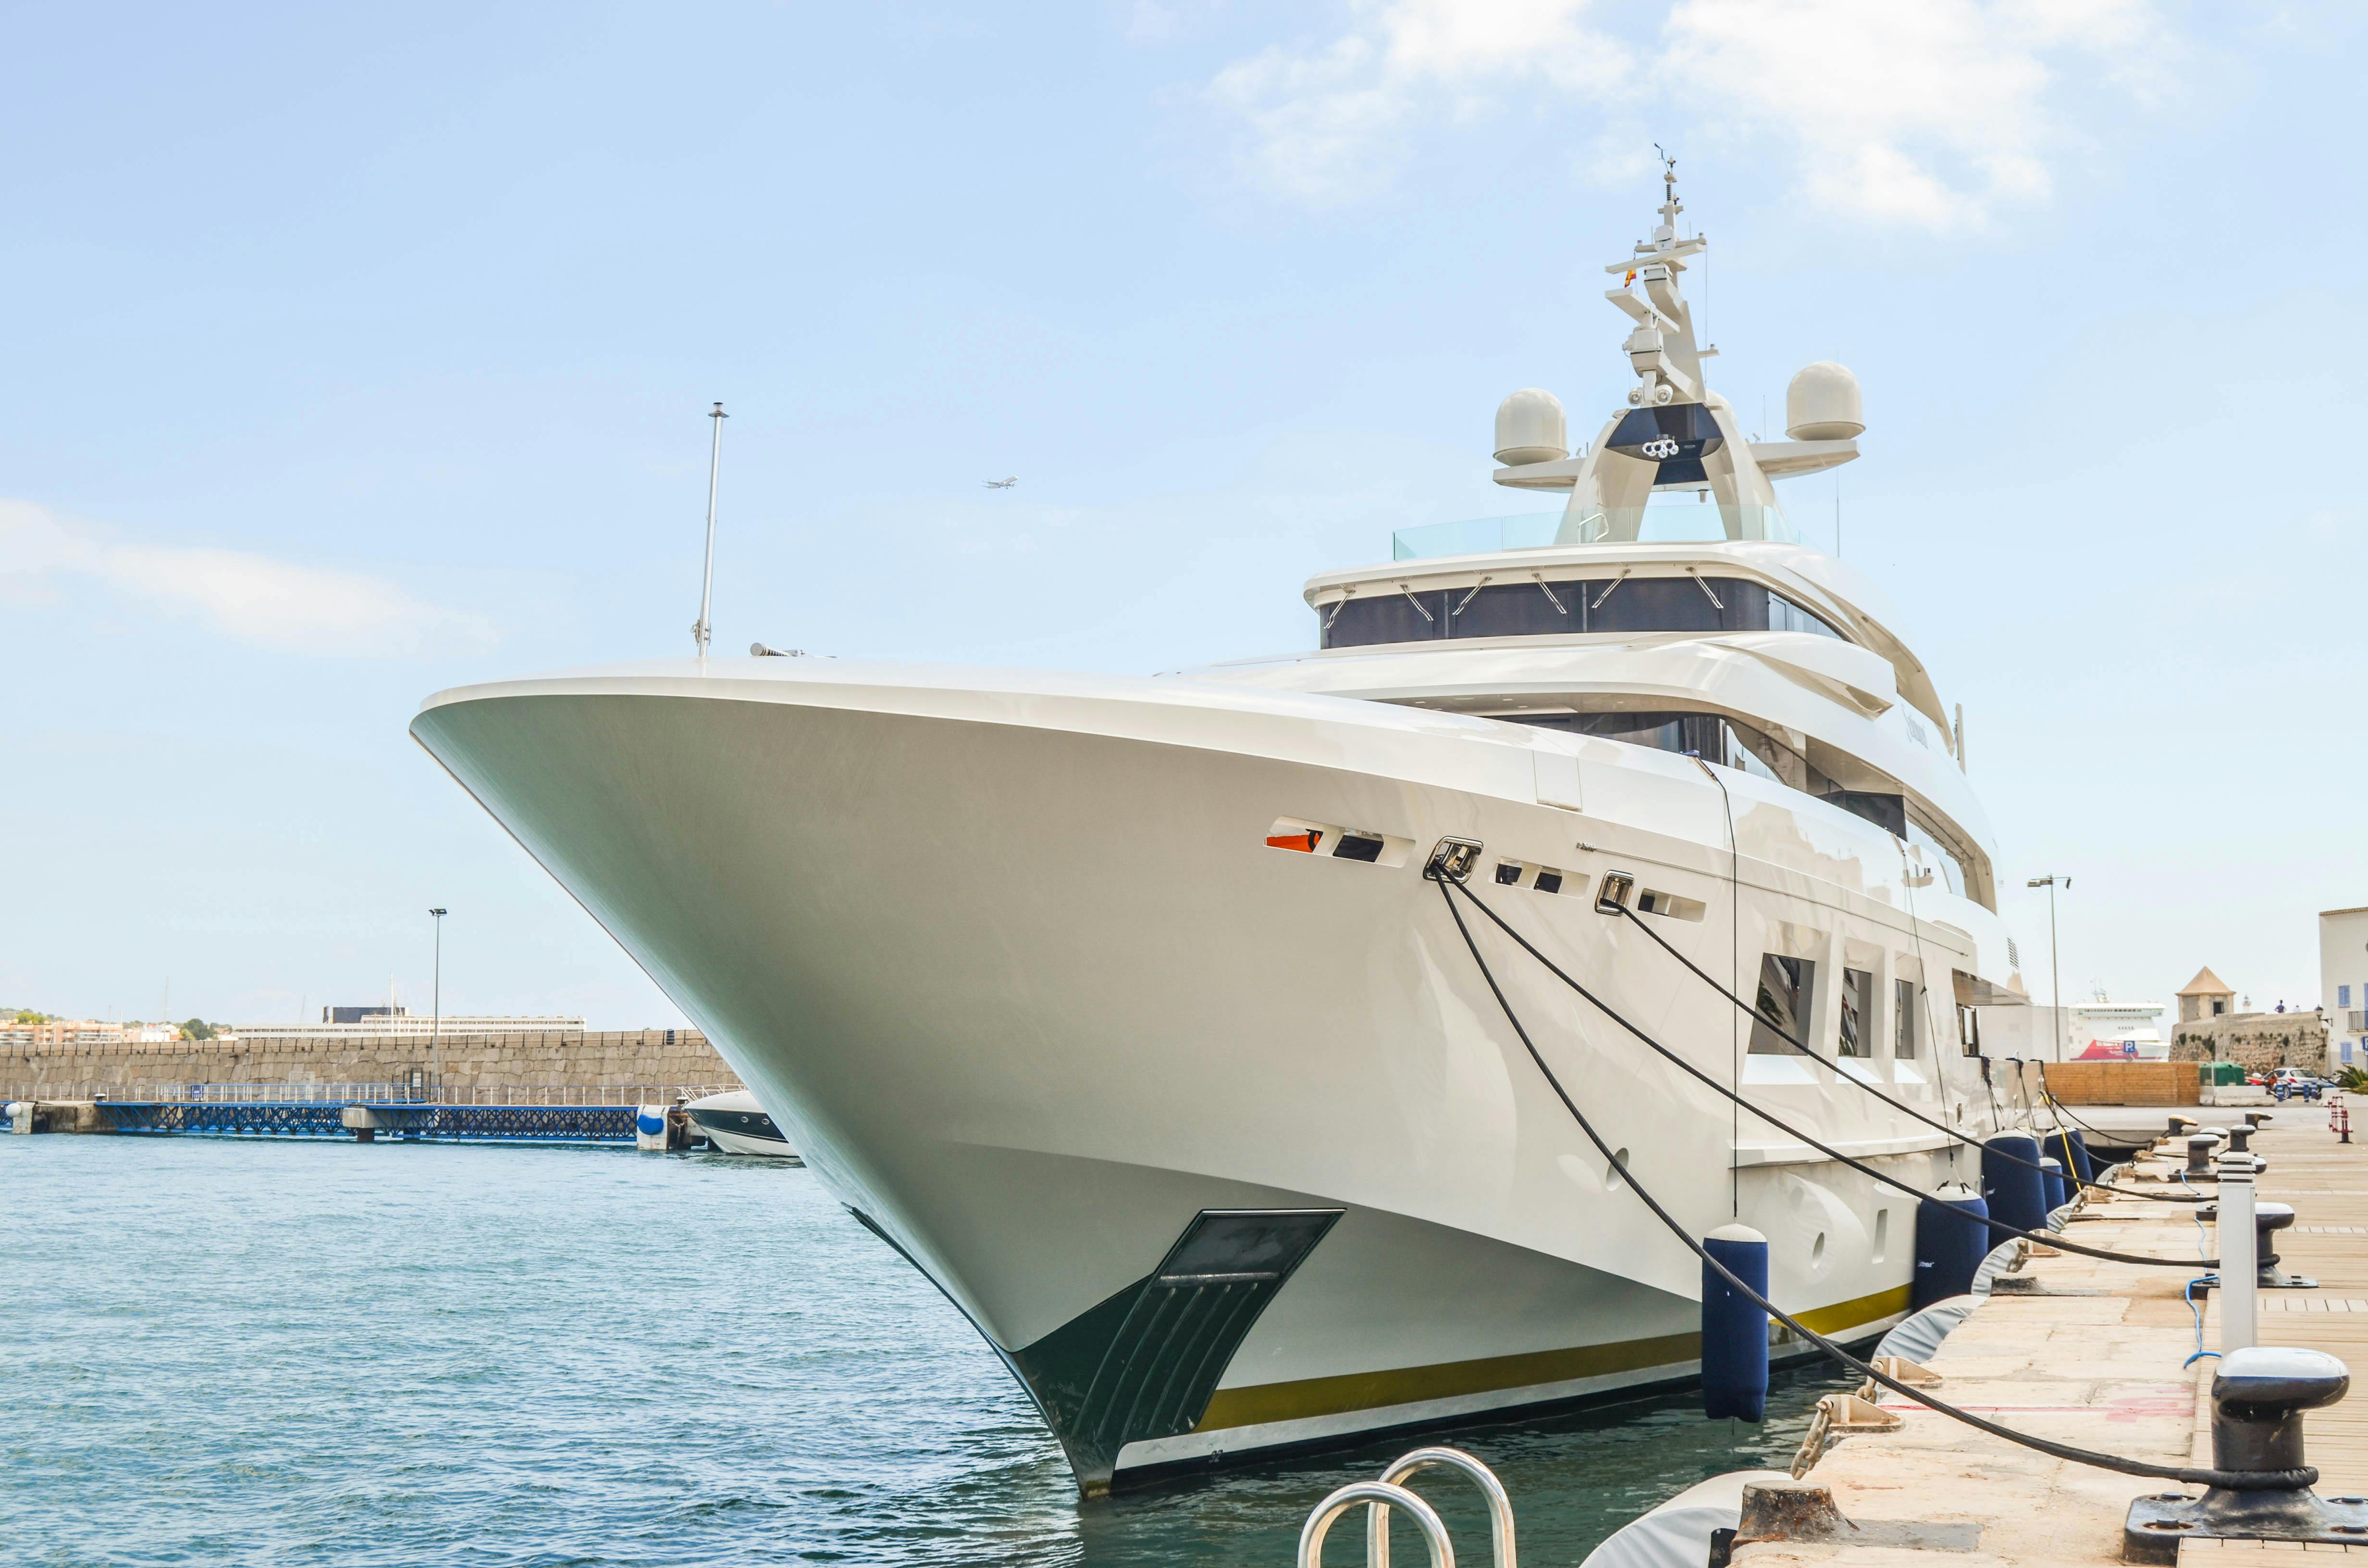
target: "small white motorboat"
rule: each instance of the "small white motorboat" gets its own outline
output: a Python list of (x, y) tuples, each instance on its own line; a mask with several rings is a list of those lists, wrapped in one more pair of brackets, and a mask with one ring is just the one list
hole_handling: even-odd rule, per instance
[(685, 1106), (686, 1111), (714, 1149), (731, 1153), (802, 1161), (774, 1121), (759, 1104), (754, 1094), (743, 1088), (700, 1097)]

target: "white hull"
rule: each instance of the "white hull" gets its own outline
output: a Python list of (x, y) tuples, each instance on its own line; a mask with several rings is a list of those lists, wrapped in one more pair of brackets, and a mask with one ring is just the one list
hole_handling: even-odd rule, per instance
[(739, 1155), (770, 1158), (802, 1162), (799, 1155), (782, 1141), (746, 1136), (720, 1129), (709, 1128), (704, 1133), (712, 1145), (720, 1152)]
[[(1939, 991), (2003, 934), (1976, 904), (1902, 888), (1896, 850), (1881, 830), (1736, 775), (1737, 907), (1720, 793), (1693, 763), (1634, 747), (1349, 699), (1189, 683), (765, 660), (724, 666), (648, 665), (471, 688), (431, 699), (414, 733), (701, 1026), (834, 1193), (936, 1280), (1029, 1384), (1089, 1490), (1121, 1474), (1684, 1378), (1694, 1373), (1700, 1267), (1609, 1174), (1507, 1028), (1420, 859), (1443, 834), (1486, 844), (1479, 896), (1658, 1039), (1827, 1139), (1925, 1188), (1958, 1168), (1922, 1129), (1799, 1060), (1743, 1056), (1744, 1021), (1625, 922), (1593, 912), (1593, 879), (1623, 869), (1696, 913), (1656, 927), (1708, 971), (1748, 985), (1763, 950), (1929, 977)], [(1482, 949), (1548, 1059), (1645, 1184), (1699, 1233), (1737, 1216), (1770, 1237), (1773, 1295), (1827, 1332), (1871, 1334), (1906, 1311), (1914, 1203), (1751, 1122), (1609, 1025), (1483, 926)], [(1181, 1350), (1141, 1325), (1156, 1273), (1203, 1210), (1339, 1211), (1226, 1354), (1222, 1324)], [(1176, 1359), (1163, 1388), (1214, 1380), (1168, 1428), (1110, 1405), (1108, 1344)], [(1381, 831), (1403, 861), (1372, 865), (1266, 846), (1278, 817)], [(1565, 869), (1589, 897), (1493, 886), (1485, 869), (1501, 857)], [(1901, 1096), (1957, 1111), (1935, 1087), (1939, 1028), (1914, 1063), (1869, 1062)]]

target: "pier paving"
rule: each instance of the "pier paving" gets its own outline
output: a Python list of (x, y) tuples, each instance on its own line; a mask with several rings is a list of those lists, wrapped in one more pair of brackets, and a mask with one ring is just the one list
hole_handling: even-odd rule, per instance
[[(2210, 1462), (2208, 1392), (2214, 1359), (2182, 1366), (2198, 1349), (2198, 1314), (2181, 1297), (2185, 1282), (2205, 1271), (2143, 1267), (2064, 1255), (2035, 1256), (1950, 1335), (1930, 1365), (1945, 1379), (1936, 1396), (2026, 1433), (2161, 1464)], [(1736, 1564), (1919, 1564), (1939, 1568), (2120, 1563), (2123, 1521), (2134, 1496), (2175, 1487), (2033, 1453), (1893, 1395), (1881, 1407), (1903, 1419), (1897, 1431), (1845, 1437), (1808, 1471), (1804, 1483), (1830, 1488), (1841, 1514), (1858, 1524), (1975, 1525), (1979, 1537), (1968, 1551), (1848, 1543), (1749, 1542), (1735, 1550)], [(2323, 1106), (2284, 1106), (2251, 1143), (2268, 1164), (2258, 1181), (2260, 1198), (2293, 1204), (2297, 1221), (2272, 1242), (2286, 1273), (2317, 1278), (2318, 1290), (2260, 1291), (2260, 1343), (2326, 1350), (2368, 1379), (2368, 1145), (2338, 1143)], [(2217, 1238), (2180, 1208), (2129, 1198), (2092, 1201), (2067, 1230), (2074, 1240), (2119, 1251), (2180, 1258), (2210, 1256)], [(2320, 1469), (2323, 1496), (2368, 1493), (2368, 1387), (2358, 1383), (2348, 1399), (2305, 1416), (2308, 1461)], [(2230, 1554), (2368, 1552), (2330, 1544), (2181, 1541), (2181, 1556), (2216, 1562)], [(2218, 1349), (2216, 1296), (2202, 1311), (2202, 1347)], [(2145, 1169), (2167, 1176), (2180, 1162), (2156, 1158)]]

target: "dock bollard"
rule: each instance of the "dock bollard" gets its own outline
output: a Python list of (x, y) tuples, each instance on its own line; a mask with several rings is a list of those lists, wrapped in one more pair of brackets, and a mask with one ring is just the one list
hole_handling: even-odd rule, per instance
[[(2275, 1250), (2274, 1232), (2293, 1225), (2296, 1212), (2289, 1203), (2257, 1200), (2254, 1205), (2255, 1263), (2257, 1281), (2263, 1289), (2317, 1289), (2317, 1280), (2285, 1274), (2280, 1267), (2281, 1257)], [(2198, 1207), (2198, 1218), (2217, 1221), (2218, 1203), (2208, 1203)]]
[(1989, 1216), (2022, 1230), (2036, 1231), (2044, 1228), (2048, 1209), (2039, 1164), (2041, 1156), (2036, 1140), (2028, 1136), (2008, 1134), (1992, 1137), (1985, 1142), (1982, 1161), (1982, 1187)]
[[(2225, 1356), (2211, 1386), (2213, 1468), (2234, 1471), (2282, 1471), (2305, 1469), (2303, 1413), (2338, 1402), (2348, 1392), (2349, 1370), (2341, 1360), (2321, 1352), (2290, 1347), (2248, 1347)], [(2312, 1489), (2296, 1487), (2254, 1490), (2213, 1487), (2194, 1497), (2173, 1492), (2135, 1498), (2124, 1524), (2124, 1562), (2170, 1564), (2179, 1561), (2180, 1539), (2214, 1539), (2358, 1544), (2368, 1538), (2368, 1499), (2353, 1496), (2322, 1498)]]
[(2186, 1141), (2187, 1152), (2186, 1174), (2191, 1177), (2210, 1176), (2213, 1173), (2213, 1153), (2218, 1139), (2208, 1133), (2199, 1133), (2189, 1136)]
[(1947, 1182), (1919, 1202), (1917, 1212), (1910, 1309), (1917, 1312), (1943, 1300), (1970, 1293), (1975, 1273), (1991, 1247), (1987, 1204), (1973, 1187), (1962, 1182)]
[[(1730, 1417), (1755, 1423), (1763, 1420), (1770, 1379), (1768, 1316), (1764, 1309), (1726, 1283), (1706, 1262), (1702, 1268), (1702, 1385), (1705, 1417)], [(1769, 1247), (1765, 1236), (1750, 1227), (1734, 1223), (1715, 1229), (1704, 1240), (1704, 1251), (1763, 1297), (1769, 1293)]]
[(2233, 1352), (2252, 1348), (2258, 1344), (2258, 1272), (2253, 1156), (2232, 1152), (2220, 1156), (2217, 1163), (2220, 1188), (2216, 1229), (2220, 1264), (2221, 1314), (2220, 1345), (2224, 1359)]

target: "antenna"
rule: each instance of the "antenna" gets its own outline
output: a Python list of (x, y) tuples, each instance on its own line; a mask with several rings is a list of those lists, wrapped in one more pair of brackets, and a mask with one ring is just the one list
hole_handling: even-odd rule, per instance
[(715, 402), (710, 415), (712, 424), (710, 487), (706, 517), (705, 549), (700, 615), (692, 629), (698, 655), (702, 660), (706, 657), (712, 631), (710, 619), (712, 598), (712, 569), (722, 423), (728, 416), (720, 402)]

